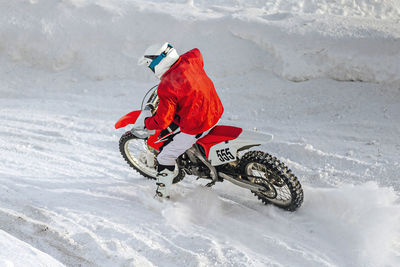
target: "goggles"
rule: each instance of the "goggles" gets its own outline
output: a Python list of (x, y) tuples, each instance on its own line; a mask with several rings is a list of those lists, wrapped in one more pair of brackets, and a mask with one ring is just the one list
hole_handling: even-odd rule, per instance
[(155, 68), (167, 55), (173, 47), (169, 44), (168, 44), (167, 48), (159, 55), (144, 55), (144, 58), (147, 58), (152, 60), (152, 61), (149, 66), (150, 69), (154, 72), (155, 72)]

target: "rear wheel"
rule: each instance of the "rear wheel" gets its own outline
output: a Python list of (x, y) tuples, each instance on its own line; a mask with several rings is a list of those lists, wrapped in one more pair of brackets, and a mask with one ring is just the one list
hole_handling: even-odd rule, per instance
[(293, 211), (300, 207), (303, 201), (303, 190), (296, 176), (281, 162), (267, 153), (260, 151), (250, 151), (243, 155), (239, 163), (240, 172), (250, 181), (256, 184), (261, 185), (266, 189), (262, 192), (257, 192), (251, 191), (265, 204), (272, 204), (289, 211)]
[[(146, 154), (149, 152), (146, 140), (137, 138), (129, 131), (122, 135), (119, 141), (119, 149), (121, 154), (127, 163), (134, 169), (142, 175), (150, 179), (157, 179), (157, 171), (155, 167), (148, 167), (147, 162)], [(176, 176), (173, 181), (174, 184), (182, 180), (184, 176), (184, 172), (176, 167), (175, 170)], [(154, 159), (155, 161), (155, 154)]]

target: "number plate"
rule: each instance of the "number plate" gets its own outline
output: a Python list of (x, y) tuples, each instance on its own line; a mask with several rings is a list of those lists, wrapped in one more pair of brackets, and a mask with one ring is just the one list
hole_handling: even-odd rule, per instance
[(237, 150), (235, 147), (229, 146), (229, 142), (228, 144), (224, 143), (221, 143), (214, 146), (210, 149), (209, 158), (209, 159), (214, 166), (223, 164), (237, 160), (236, 159)]

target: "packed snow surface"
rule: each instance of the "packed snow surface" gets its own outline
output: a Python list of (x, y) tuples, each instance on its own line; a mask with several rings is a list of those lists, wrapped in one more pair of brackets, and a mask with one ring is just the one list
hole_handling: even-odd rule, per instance
[[(0, 249), (0, 265), (73, 266), (400, 266), (400, 260), (400, 66), (400, 2), (393, 0), (380, 1), (368, 0), (237, 0), (169, 1), (115, 0), (16, 0), (0, 2)], [(302, 183), (305, 195), (303, 206), (294, 213), (263, 205), (249, 192), (225, 181), (210, 189), (203, 186), (207, 181), (190, 176), (175, 186), (171, 201), (160, 201), (154, 198), (155, 184), (130, 169), (119, 154), (118, 140), (125, 130), (114, 130), (114, 123), (123, 115), (138, 108), (146, 91), (157, 82), (150, 71), (136, 65), (137, 59), (148, 45), (169, 40), (181, 54), (196, 46), (203, 54), (206, 71), (214, 82), (225, 108), (221, 123), (271, 133), (276, 138), (268, 144), (257, 148), (276, 156), (291, 168)]]

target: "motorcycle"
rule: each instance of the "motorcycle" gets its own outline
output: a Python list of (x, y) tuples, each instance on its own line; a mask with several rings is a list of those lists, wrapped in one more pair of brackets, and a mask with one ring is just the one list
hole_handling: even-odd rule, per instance
[[(203, 137), (199, 138), (195, 144), (177, 159), (173, 183), (178, 183), (187, 175), (193, 175), (210, 181), (205, 185), (211, 187), (217, 182), (222, 182), (226, 180), (236, 185), (249, 190), (260, 200), (265, 204), (272, 204), (287, 211), (294, 211), (300, 207), (303, 201), (303, 189), (298, 179), (285, 164), (264, 151), (249, 150), (250, 148), (267, 143), (273, 139), (273, 135), (252, 131), (248, 131), (238, 127), (218, 125), (213, 128)], [(155, 180), (157, 176), (157, 163), (156, 158), (166, 141), (180, 129), (177, 125), (172, 125), (163, 131), (156, 131), (151, 135), (145, 135), (135, 128), (124, 133), (119, 140), (119, 149), (122, 156), (129, 165), (143, 176)], [(135, 123), (143, 108), (143, 104), (151, 109), (154, 115), (158, 105), (157, 86), (153, 86), (143, 98), (141, 110), (136, 110), (125, 115), (115, 124), (115, 128), (119, 129)], [(150, 97), (144, 102), (150, 92)]]

